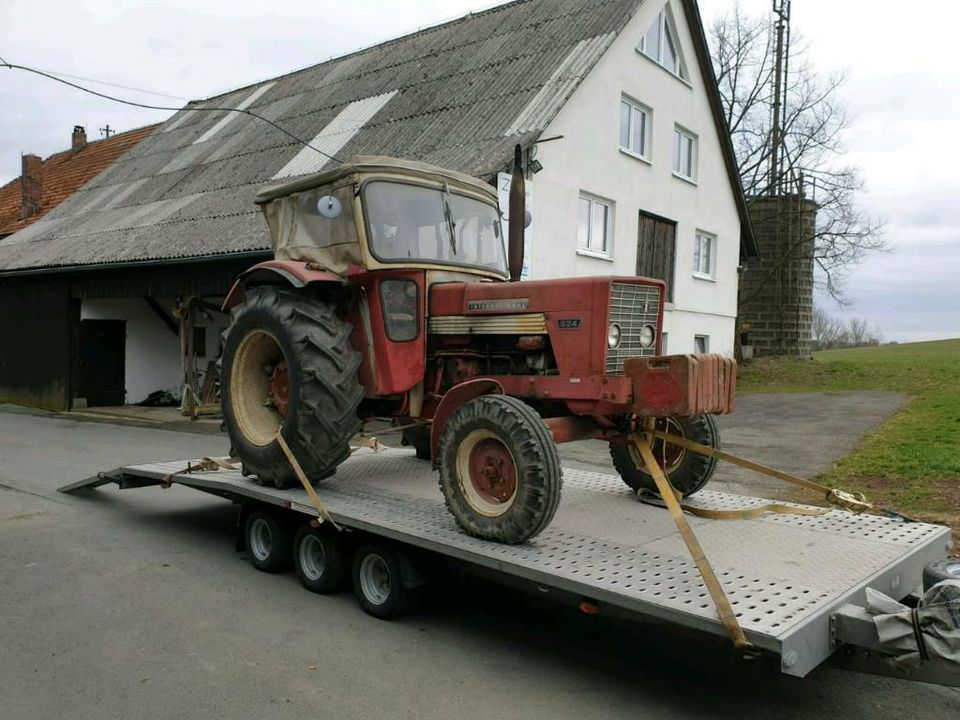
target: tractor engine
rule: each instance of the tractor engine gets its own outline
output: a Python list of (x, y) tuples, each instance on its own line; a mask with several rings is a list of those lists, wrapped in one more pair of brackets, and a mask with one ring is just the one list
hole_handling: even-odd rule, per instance
[(634, 357), (653, 357), (658, 355), (663, 295), (663, 283), (639, 278), (584, 278), (563, 280), (530, 281), (519, 284), (490, 284), (482, 283), (434, 285), (431, 294), (428, 327), (428, 358), (442, 368), (441, 389), (476, 375), (591, 376), (622, 375), (625, 360)]
[(426, 393), (440, 398), (448, 389), (479, 375), (497, 382), (502, 392), (522, 398), (547, 418), (573, 415), (592, 417), (602, 428), (619, 424), (623, 416), (644, 417), (687, 416), (728, 413), (733, 410), (736, 373), (734, 361), (714, 355), (660, 356), (665, 286), (661, 281), (636, 277), (589, 277), (516, 283), (450, 283), (433, 285), (429, 296)]

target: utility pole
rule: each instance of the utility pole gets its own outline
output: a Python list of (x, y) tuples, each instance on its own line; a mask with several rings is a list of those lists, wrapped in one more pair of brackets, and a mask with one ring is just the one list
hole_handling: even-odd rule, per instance
[(783, 138), (782, 138), (787, 90), (786, 75), (789, 59), (789, 28), (791, 0), (772, 0), (773, 10), (776, 20), (774, 25), (775, 39), (775, 59), (770, 162), (768, 191), (772, 196), (783, 192), (782, 172), (781, 167)]

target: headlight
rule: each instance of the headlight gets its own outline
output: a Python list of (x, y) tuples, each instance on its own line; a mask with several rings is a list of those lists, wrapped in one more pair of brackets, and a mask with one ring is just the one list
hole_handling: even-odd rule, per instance
[(640, 331), (640, 343), (643, 348), (650, 348), (654, 346), (656, 341), (656, 335), (655, 328), (651, 325), (648, 324), (643, 326)]
[(620, 343), (621, 337), (621, 329), (619, 325), (613, 322), (608, 329), (608, 347), (611, 349), (617, 348)]

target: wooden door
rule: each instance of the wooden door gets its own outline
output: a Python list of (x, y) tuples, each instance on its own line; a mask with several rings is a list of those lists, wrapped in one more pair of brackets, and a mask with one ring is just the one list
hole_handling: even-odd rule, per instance
[(638, 276), (664, 280), (666, 283), (668, 303), (673, 301), (674, 270), (676, 257), (676, 222), (640, 211), (636, 271)]

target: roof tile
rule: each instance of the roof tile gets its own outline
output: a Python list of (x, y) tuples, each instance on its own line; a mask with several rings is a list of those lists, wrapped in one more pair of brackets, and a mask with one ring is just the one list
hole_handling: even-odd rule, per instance
[(108, 139), (91, 142), (78, 151), (67, 150), (50, 156), (42, 161), (43, 183), (43, 193), (40, 211), (25, 219), (21, 219), (21, 180), (17, 178), (0, 188), (0, 237), (14, 233), (37, 221), (55, 208), (77, 190), (150, 133), (158, 125), (152, 125), (112, 136)]

